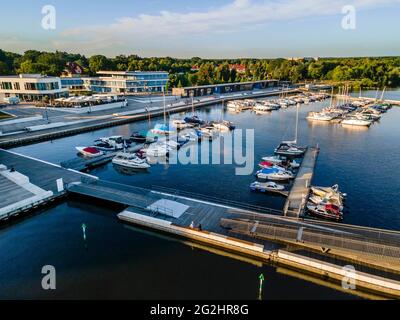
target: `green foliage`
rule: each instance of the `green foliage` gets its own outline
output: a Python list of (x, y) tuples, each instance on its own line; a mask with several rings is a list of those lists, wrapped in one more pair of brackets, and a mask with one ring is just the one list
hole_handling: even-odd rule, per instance
[[(0, 49), (0, 75), (23, 73), (38, 73), (50, 75), (60, 75), (64, 69), (67, 62), (76, 62), (84, 68), (86, 74), (95, 75), (97, 71), (104, 70), (133, 71), (137, 70), (146, 71), (166, 71), (170, 73), (168, 88), (180, 86), (215, 84), (219, 83), (253, 81), (271, 78), (301, 82), (307, 80), (341, 82), (351, 82), (356, 86), (368, 87), (389, 86), (400, 86), (400, 57), (352, 58), (322, 58), (317, 61), (302, 59), (298, 60), (278, 59), (235, 59), (213, 60), (196, 57), (188, 59), (179, 59), (168, 57), (155, 57), (143, 58), (136, 55), (121, 55), (111, 58), (101, 55), (95, 55), (88, 58), (82, 55), (63, 52), (43, 52), (35, 50), (28, 50), (22, 55), (4, 51)], [(240, 64), (246, 67), (245, 72), (240, 72), (230, 67), (234, 64)], [(191, 71), (193, 66), (199, 67), (198, 71)]]

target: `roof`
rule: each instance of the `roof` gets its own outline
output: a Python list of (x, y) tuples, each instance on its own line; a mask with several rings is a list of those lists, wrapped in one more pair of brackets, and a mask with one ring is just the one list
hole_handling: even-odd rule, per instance
[(168, 72), (164, 71), (98, 71), (97, 74), (112, 75), (129, 75), (148, 74), (153, 74), (151, 73), (160, 74), (168, 74)]

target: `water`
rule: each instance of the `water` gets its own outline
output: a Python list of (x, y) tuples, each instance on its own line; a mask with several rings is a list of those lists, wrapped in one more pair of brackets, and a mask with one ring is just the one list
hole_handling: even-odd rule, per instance
[[(278, 273), (270, 266), (260, 267), (190, 247), (181, 242), (165, 239), (157, 235), (137, 230), (120, 223), (114, 216), (122, 209), (75, 199), (0, 231), (1, 266), (0, 273), (0, 298), (130, 298), (135, 299), (158, 298), (197, 298), (256, 299), (258, 292), (258, 275), (262, 272), (266, 277), (264, 299), (288, 298), (299, 299), (346, 299), (354, 296)], [(316, 111), (329, 104), (329, 100), (300, 106), (299, 115), (299, 144), (319, 144), (321, 150), (317, 163), (314, 179), (314, 185), (332, 185), (338, 182), (343, 191), (348, 193), (346, 223), (400, 230), (400, 201), (398, 195), (400, 176), (397, 168), (400, 158), (399, 132), (400, 108), (395, 107), (382, 117), (381, 121), (364, 130), (345, 128), (340, 125), (308, 122), (305, 118), (308, 111)], [(148, 174), (126, 175), (120, 173), (109, 164), (91, 172), (101, 178), (122, 183), (146, 187), (157, 185), (280, 209), (285, 201), (282, 197), (251, 193), (247, 187), (254, 179), (253, 175), (236, 176), (234, 165), (154, 165)], [(238, 114), (224, 113), (224, 119), (233, 121), (239, 129), (255, 129), (255, 154), (256, 163), (264, 156), (272, 153), (275, 146), (283, 139), (293, 139), (296, 112), (294, 107), (262, 115), (256, 115), (249, 111)], [(133, 131), (147, 129), (148, 123), (144, 121), (14, 149), (14, 151), (56, 163), (75, 157), (75, 145), (89, 145), (95, 138), (117, 134), (128, 135)], [(40, 288), (41, 266), (52, 263), (57, 269), (57, 290), (48, 293)], [(221, 106), (215, 106), (198, 111), (200, 117), (208, 120), (221, 118)], [(86, 249), (82, 236), (81, 225), (84, 221), (88, 227)], [(385, 97), (400, 100), (400, 91), (389, 91)], [(375, 92), (368, 92), (369, 96), (375, 96)]]

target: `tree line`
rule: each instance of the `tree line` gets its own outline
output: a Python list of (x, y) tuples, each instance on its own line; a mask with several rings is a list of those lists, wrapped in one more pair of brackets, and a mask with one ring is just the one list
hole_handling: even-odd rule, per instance
[[(295, 83), (307, 81), (322, 81), (340, 84), (349, 82), (352, 87), (372, 88), (385, 86), (392, 87), (400, 86), (400, 57), (323, 58), (317, 60), (309, 59), (204, 59), (197, 57), (186, 59), (180, 59), (169, 57), (156, 57), (144, 58), (137, 55), (121, 55), (111, 58), (101, 55), (94, 55), (88, 58), (84, 55), (61, 52), (44, 52), (33, 50), (29, 50), (22, 54), (7, 52), (0, 49), (0, 75), (8, 75), (24, 73), (36, 73), (59, 76), (63, 71), (67, 62), (75, 62), (83, 67), (86, 75), (95, 75), (97, 71), (104, 70), (133, 71), (137, 70), (146, 71), (166, 71), (170, 73), (169, 88), (193, 85), (201, 85), (262, 80), (267, 78), (291, 81)], [(245, 66), (245, 72), (240, 72), (229, 66), (239, 64)]]

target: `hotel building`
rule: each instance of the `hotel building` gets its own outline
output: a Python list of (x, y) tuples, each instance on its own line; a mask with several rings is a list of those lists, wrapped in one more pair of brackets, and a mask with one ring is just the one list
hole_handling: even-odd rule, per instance
[(169, 77), (168, 72), (156, 71), (150, 71), (146, 72), (138, 71), (97, 71), (98, 77), (62, 77), (61, 82), (63, 87), (73, 90), (79, 90), (83, 89), (97, 93), (114, 93), (121, 94), (153, 92), (162, 92), (166, 87)]
[(38, 101), (42, 100), (46, 97), (49, 99), (54, 99), (68, 96), (68, 89), (62, 87), (61, 82), (59, 77), (43, 76), (39, 74), (22, 74), (14, 76), (0, 76), (0, 98), (1, 102), (4, 98), (13, 97), (17, 97), (22, 101)]

